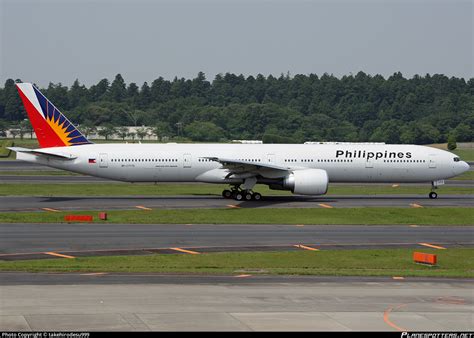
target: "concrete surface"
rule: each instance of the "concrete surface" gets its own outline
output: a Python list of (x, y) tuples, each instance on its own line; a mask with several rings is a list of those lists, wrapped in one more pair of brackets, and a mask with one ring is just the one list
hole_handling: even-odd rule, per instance
[(443, 331), (474, 331), (473, 303), (474, 297), (472, 282), (347, 282), (284, 283), (210, 284), (146, 284), (98, 285), (92, 284), (70, 285), (3, 285), (0, 289), (0, 330), (18, 331), (23, 330), (72, 330), (179, 331), (333, 331), (361, 330), (390, 331), (400, 330)]

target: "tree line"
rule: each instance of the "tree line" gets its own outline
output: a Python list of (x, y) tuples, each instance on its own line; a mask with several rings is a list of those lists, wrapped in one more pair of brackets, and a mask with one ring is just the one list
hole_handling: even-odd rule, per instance
[[(474, 79), (466, 79), (437, 74), (405, 78), (399, 71), (386, 78), (380, 75), (371, 76), (363, 72), (338, 78), (332, 75), (297, 75), (283, 74), (278, 77), (270, 75), (246, 76), (229, 73), (216, 75), (212, 81), (207, 80), (204, 73), (199, 72), (194, 79), (176, 78), (169, 80), (160, 77), (149, 84), (145, 81), (141, 86), (133, 82), (127, 84), (121, 75), (117, 74), (112, 82), (105, 78), (87, 88), (77, 80), (69, 87), (52, 83), (40, 90), (74, 123), (84, 130), (100, 126), (118, 135), (121, 126), (146, 126), (159, 139), (186, 139), (196, 141), (224, 141), (234, 139), (261, 139), (265, 142), (342, 141), (360, 141), (425, 144), (447, 141), (448, 137), (460, 141), (474, 141)], [(31, 131), (15, 85), (19, 80), (8, 79), (0, 90), (0, 133), (8, 128), (21, 128), (25, 134)]]

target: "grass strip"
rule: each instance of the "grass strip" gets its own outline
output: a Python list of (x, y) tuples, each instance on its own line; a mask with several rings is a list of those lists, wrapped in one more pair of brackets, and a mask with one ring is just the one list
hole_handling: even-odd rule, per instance
[(449, 277), (470, 278), (474, 277), (474, 249), (420, 250), (427, 253), (434, 253), (438, 255), (438, 264), (435, 268), (413, 263), (412, 258), (413, 249), (387, 249), (385, 250), (338, 250), (313, 252), (307, 251), (220, 253), (213, 253), (197, 255), (174, 254), (168, 255), (153, 254), (144, 256), (112, 256), (69, 259), (53, 259), (22, 261), (0, 261), (0, 271), (61, 272), (106, 272), (139, 273), (147, 272), (162, 273), (223, 274), (239, 274), (244, 273), (257, 274), (308, 275), (355, 276), (388, 276)]
[(13, 142), (8, 140), (2, 140), (4, 141), (0, 141), (0, 158), (7, 158), (10, 156), (11, 152), (11, 150), (7, 149), (7, 147), (11, 147), (13, 144)]
[(379, 225), (404, 224), (431, 225), (473, 225), (472, 208), (453, 207), (439, 208), (408, 208), (372, 207), (370, 208), (336, 208), (332, 209), (318, 208), (233, 208), (211, 209), (156, 209), (148, 211), (142, 210), (116, 210), (108, 211), (108, 221), (102, 221), (98, 219), (98, 211), (50, 212), (26, 212), (16, 213), (10, 212), (0, 213), (0, 223), (65, 223), (64, 218), (65, 214), (85, 214), (94, 215), (94, 222), (99, 223), (155, 224), (335, 224), (347, 225), (354, 224)]
[[(0, 196), (43, 196), (48, 197), (71, 196), (156, 196), (183, 195), (220, 195), (223, 189), (227, 189), (227, 185), (199, 184), (170, 184), (166, 183), (154, 184), (134, 184), (112, 183), (61, 183), (53, 184), (49, 183), (9, 183), (0, 185)], [(381, 195), (404, 194), (427, 195), (431, 188), (428, 184), (425, 186), (400, 186), (392, 187), (392, 185), (330, 185), (328, 195)], [(473, 189), (470, 187), (462, 187), (444, 186), (436, 191), (440, 194), (473, 194)], [(255, 189), (263, 195), (291, 195), (290, 191), (270, 190), (267, 186), (261, 185), (257, 185)]]
[(467, 149), (465, 148), (459, 148), (452, 151), (450, 151), (454, 153), (457, 155), (464, 161), (474, 161), (474, 148)]
[(470, 170), (472, 171), (468, 171), (463, 174), (449, 180), (474, 180), (474, 170)]

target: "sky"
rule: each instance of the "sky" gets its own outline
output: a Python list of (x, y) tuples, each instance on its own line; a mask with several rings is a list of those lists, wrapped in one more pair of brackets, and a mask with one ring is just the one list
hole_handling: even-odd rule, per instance
[(399, 70), (406, 77), (429, 74), (443, 74), (468, 79), (473, 77), (473, 0), (332, 0), (323, 1), (281, 0), (275, 1), (251, 0), (115, 0), (0, 0), (0, 86), (8, 77), (45, 86), (50, 82), (71, 85), (75, 79), (89, 86), (104, 78), (113, 79), (117, 73), (121, 73), (126, 82), (149, 83), (160, 76), (171, 80), (175, 77), (194, 78), (199, 71), (204, 72), (208, 80), (212, 80), (216, 74), (230, 72), (247, 76), (261, 74), (278, 76), (282, 74), (332, 74), (338, 77), (363, 71), (371, 75), (380, 74), (387, 77)]

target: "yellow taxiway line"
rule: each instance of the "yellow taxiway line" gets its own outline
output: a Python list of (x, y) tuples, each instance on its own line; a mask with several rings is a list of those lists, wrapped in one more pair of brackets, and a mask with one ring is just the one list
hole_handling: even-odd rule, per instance
[(436, 249), (444, 250), (447, 248), (443, 247), (434, 245), (427, 243), (417, 243), (420, 245)]
[(195, 254), (201, 254), (198, 252), (192, 251), (179, 248), (171, 248), (169, 249), (185, 253), (197, 255)]
[(63, 258), (73, 259), (76, 257), (72, 256), (61, 254), (54, 252), (44, 252), (44, 254), (51, 255), (51, 256), (55, 256)]
[(319, 249), (313, 248), (308, 246), (300, 245), (294, 245), (295, 247), (311, 251), (319, 251)]

